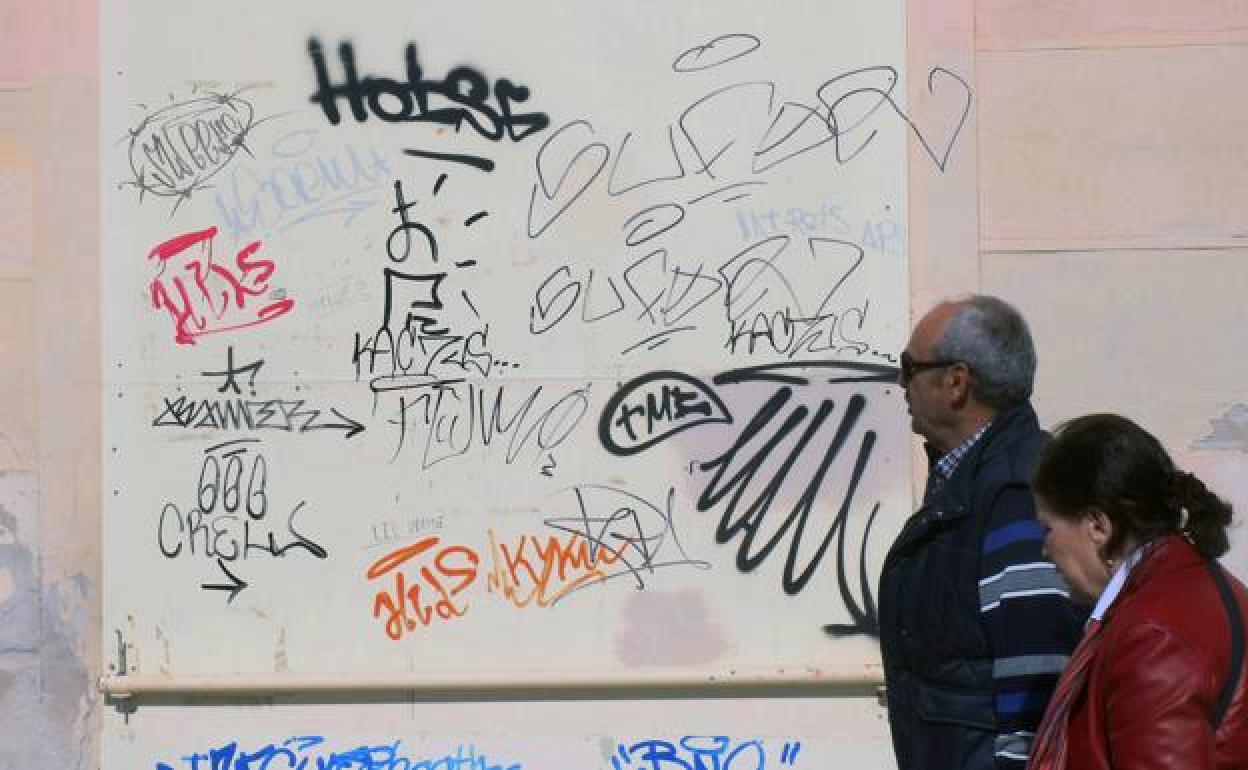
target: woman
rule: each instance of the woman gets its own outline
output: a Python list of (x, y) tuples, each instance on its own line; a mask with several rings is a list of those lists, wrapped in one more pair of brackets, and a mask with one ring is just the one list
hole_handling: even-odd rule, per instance
[(1157, 439), (1128, 419), (1102, 413), (1078, 418), (1059, 428), (1040, 460), (1033, 481), (1040, 522), (1048, 528), (1044, 548), (1068, 582), (1073, 599), (1094, 606), (1083, 638), (1066, 667), (1037, 734), (1029, 767), (1035, 770), (1073, 770), (1167, 768), (1190, 770), (1248, 768), (1248, 674), (1244, 669), (1243, 642), (1248, 633), (1248, 590), (1215, 563), (1228, 547), (1226, 530), (1232, 509), (1190, 474), (1179, 472)]

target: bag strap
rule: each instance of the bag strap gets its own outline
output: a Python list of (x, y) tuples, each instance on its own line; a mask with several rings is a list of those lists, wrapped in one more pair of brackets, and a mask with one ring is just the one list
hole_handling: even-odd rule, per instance
[(1218, 698), (1214, 724), (1215, 729), (1220, 726), (1239, 682), (1243, 665), (1245, 640), (1244, 639), (1244, 625), (1239, 606), (1224, 572), (1217, 562), (1211, 559), (1205, 562), (1217, 588), (1229, 621), (1230, 633), (1230, 668), (1228, 678), (1224, 684)]

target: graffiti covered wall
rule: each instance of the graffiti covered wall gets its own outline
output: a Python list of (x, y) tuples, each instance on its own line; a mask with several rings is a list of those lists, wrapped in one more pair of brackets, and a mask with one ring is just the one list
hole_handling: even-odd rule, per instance
[[(911, 438), (894, 368), (908, 329), (907, 154), (941, 175), (960, 137), (973, 97), (963, 74), (938, 65), (923, 73), (939, 120), (918, 119), (907, 110), (903, 6), (796, 4), (775, 15), (743, 3), (717, 4), (714, 13), (649, 3), (620, 8), (557, 2), (541, 16), (474, 4), (434, 10), (395, 3), (286, 12), (227, 4), (191, 11), (142, 1), (103, 21), (102, 110), (105, 673), (138, 678), (423, 677), (449, 681), (790, 682), (879, 677), (874, 588), (884, 551), (909, 510)], [(115, 766), (226, 767), (367, 755), (381, 766), (540, 766), (550, 752), (506, 747), (512, 729), (481, 729), (481, 741), (399, 725), (381, 733), (262, 721), (241, 731), (179, 730), (157, 746), (157, 713), (147, 708), (108, 730)], [(782, 708), (758, 723), (744, 700), (718, 722), (662, 717), (618, 725), (601, 766), (817, 766), (831, 747), (786, 726)], [(822, 721), (846, 703), (815, 708)]]

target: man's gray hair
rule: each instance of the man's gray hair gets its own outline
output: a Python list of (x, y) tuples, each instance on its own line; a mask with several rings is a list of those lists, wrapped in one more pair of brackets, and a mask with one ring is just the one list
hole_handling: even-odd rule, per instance
[(934, 348), (935, 358), (942, 360), (964, 361), (971, 370), (972, 393), (977, 400), (994, 408), (1001, 409), (1027, 401), (1032, 394), (1037, 359), (1031, 335), (1027, 323), (1013, 306), (997, 298), (984, 295), (971, 295), (954, 301), (959, 305)]

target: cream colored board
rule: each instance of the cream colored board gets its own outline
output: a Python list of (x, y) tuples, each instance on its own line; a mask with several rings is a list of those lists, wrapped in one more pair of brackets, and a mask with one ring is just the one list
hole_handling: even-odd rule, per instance
[[(717, 5), (714, 17), (665, 5), (552, 4), (547, 17), (475, 3), (430, 16), (403, 4), (303, 8), (299, 17), (240, 4), (177, 12), (190, 37), (166, 36), (167, 5), (138, 1), (104, 20), (102, 151), (106, 634), (120, 630), (135, 647), (127, 667), (140, 674), (463, 672), (464, 678), (584, 671), (587, 679), (648, 680), (658, 673), (816, 680), (822, 670), (869, 672), (879, 652), (868, 634), (833, 640), (821, 626), (840, 622), (870, 631), (874, 582), (888, 542), (908, 512), (909, 436), (890, 368), (907, 332), (905, 153), (916, 132), (952, 137), (969, 97), (964, 78), (940, 75), (941, 96), (916, 129), (905, 118), (903, 7), (848, 1), (838, 16), (814, 1), (771, 15), (746, 2)], [(310, 96), (318, 88), (311, 39), (318, 39), (335, 81), (342, 80), (341, 45), (351, 45), (360, 73), (405, 77), (404, 48), (412, 41), (429, 82), (459, 64), (533, 89), (511, 108), (550, 113), (545, 134), (493, 142), (468, 127), (348, 118), (333, 126)], [(875, 382), (825, 382), (818, 376), (789, 402), (791, 380), (716, 384), (733, 416), (665, 434), (656, 415), (653, 448), (628, 453), (602, 436), (629, 430), (609, 400), (623, 383), (668, 382), (666, 369), (705, 380), (729, 369), (848, 357)], [(392, 308), (442, 306), (413, 287), (444, 270), (445, 324), (493, 356), (486, 366), (427, 355), (435, 374), (357, 370), (354, 334), (368, 340), (384, 316), (388, 269), (406, 271)], [(191, 156), (212, 178), (182, 196), (144, 169), (179, 175), (156, 141), (193, 135), (193, 121), (153, 139), (152, 127), (203, 108), (223, 127), (246, 125), (246, 151)], [(785, 313), (810, 311), (847, 335), (862, 321), (864, 345), (835, 338), (782, 352), (756, 344)], [(830, 82), (857, 106), (836, 135), (799, 104)], [(214, 265), (194, 308), (152, 306), (197, 259)], [(806, 453), (797, 435), (735, 440), (757, 414), (769, 433), (791, 414), (794, 422), (822, 420)], [(325, 168), (353, 168), (365, 164), (339, 210), (320, 198), (299, 211), (295, 187), (313, 199), (334, 185)], [(263, 428), (215, 425), (211, 404), (252, 400)], [(603, 540), (665, 549), (611, 566), (597, 544)], [(497, 161), (493, 172), (407, 152), (463, 153)], [(175, 337), (173, 315), (214, 317), (208, 333)], [(245, 301), (217, 306), (235, 268), (252, 285)], [(435, 231), (441, 257), (400, 222), (399, 209)], [(731, 345), (737, 300), (762, 317)], [(736, 301), (697, 293), (698, 285), (724, 290), (718, 267), (727, 265)], [(216, 224), (211, 247), (175, 238)], [(611, 527), (639, 510), (646, 521), (632, 536)], [(698, 174), (690, 161), (705, 149), (717, 160)], [(663, 292), (670, 307), (655, 315), (644, 303)], [(849, 440), (836, 452), (835, 425), (845, 417)], [(814, 484), (809, 518), (800, 512), (806, 484)], [(680, 391), (656, 387), (643, 406)], [(240, 472), (255, 493), (239, 504)], [(400, 208), (395, 183), (418, 208)], [(694, 146), (684, 127), (705, 122)], [(250, 582), (232, 601), (224, 585)], [(368, 428), (348, 438), (348, 417)], [(896, 89), (888, 102), (866, 86)], [(556, 536), (573, 552), (554, 558)], [(239, 382), (220, 375), (232, 359)], [(206, 627), (237, 640), (222, 646)]]

